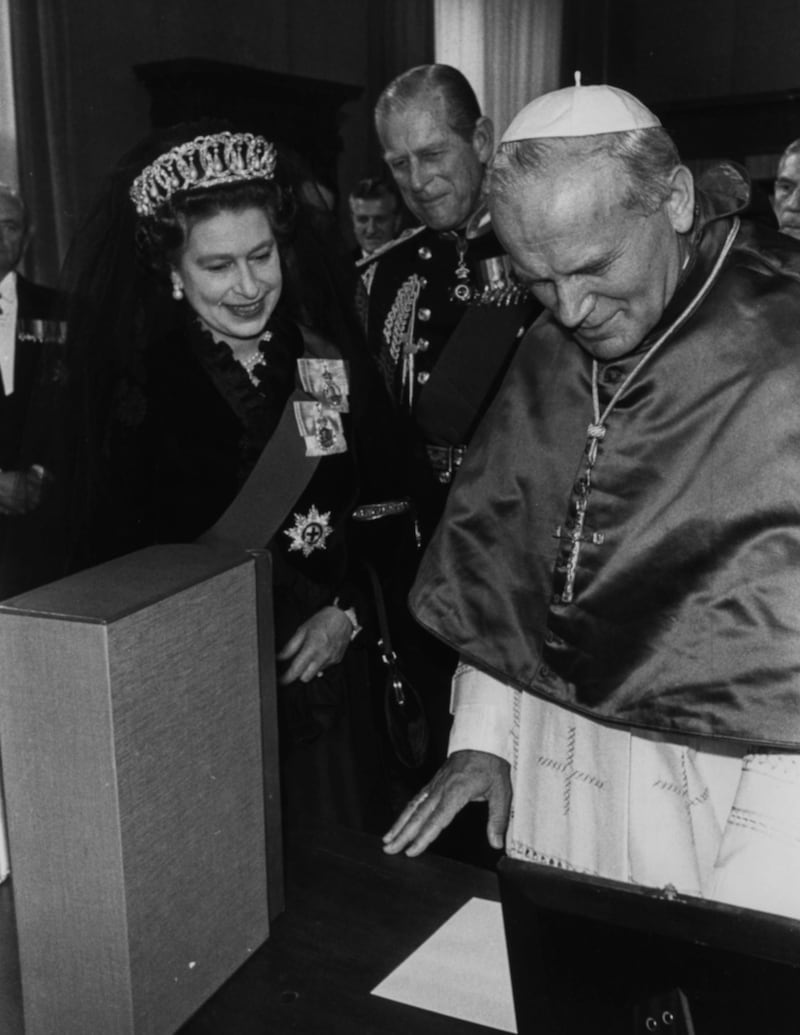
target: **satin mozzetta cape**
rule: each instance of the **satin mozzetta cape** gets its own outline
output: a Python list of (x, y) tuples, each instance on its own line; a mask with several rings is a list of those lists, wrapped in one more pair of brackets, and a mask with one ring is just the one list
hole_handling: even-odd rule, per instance
[[(790, 238), (744, 222), (708, 295), (693, 316), (667, 341), (624, 393), (609, 417), (592, 478), (584, 532), (591, 540), (582, 542), (571, 603), (562, 601), (568, 543), (554, 534), (574, 518), (591, 405), (592, 359), (547, 314), (524, 339), (506, 380), (472, 444), (410, 598), (415, 617), (475, 666), (520, 689), (555, 699), (569, 707), (626, 725), (796, 746), (800, 743), (800, 249)], [(730, 216), (713, 217), (704, 201), (690, 265), (659, 325), (633, 354), (599, 367), (600, 410), (646, 349), (682, 310), (710, 271), (734, 222)]]

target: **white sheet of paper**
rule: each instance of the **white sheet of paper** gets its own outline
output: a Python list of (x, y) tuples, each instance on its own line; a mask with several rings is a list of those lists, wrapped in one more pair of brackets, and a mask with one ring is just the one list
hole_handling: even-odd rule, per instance
[(374, 989), (371, 993), (388, 999), (511, 1033), (517, 1032), (501, 908), (500, 903), (473, 897)]

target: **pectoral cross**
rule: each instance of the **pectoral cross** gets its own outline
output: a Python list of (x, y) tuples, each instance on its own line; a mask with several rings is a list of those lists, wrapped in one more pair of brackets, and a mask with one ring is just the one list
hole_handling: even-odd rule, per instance
[(554, 537), (570, 543), (564, 586), (561, 595), (562, 603), (571, 603), (574, 596), (574, 585), (582, 544), (588, 542), (600, 546), (604, 541), (604, 533), (587, 531), (585, 527), (586, 515), (591, 487), (591, 475), (596, 460), (599, 441), (606, 435), (604, 426), (597, 424), (590, 424), (588, 430), (586, 470), (581, 480), (581, 486), (575, 506), (575, 518), (570, 529), (560, 525), (554, 530)]

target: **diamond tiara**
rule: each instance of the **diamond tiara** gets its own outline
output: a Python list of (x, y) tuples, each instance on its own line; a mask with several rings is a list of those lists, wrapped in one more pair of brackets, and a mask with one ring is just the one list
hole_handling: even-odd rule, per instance
[(139, 216), (151, 216), (176, 193), (240, 181), (273, 178), (276, 159), (275, 146), (262, 137), (247, 133), (223, 133), (207, 136), (199, 136), (164, 153), (142, 171), (133, 182), (129, 194)]

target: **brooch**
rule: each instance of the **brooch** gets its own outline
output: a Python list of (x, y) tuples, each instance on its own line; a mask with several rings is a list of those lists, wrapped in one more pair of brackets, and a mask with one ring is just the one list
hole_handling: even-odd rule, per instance
[(317, 401), (295, 401), (294, 408), (298, 430), (305, 443), (305, 455), (310, 457), (323, 456), (347, 452), (347, 446), (340, 412)]
[(346, 366), (344, 360), (330, 360), (304, 357), (297, 360), (299, 376), (303, 389), (320, 403), (340, 412), (349, 412), (349, 385)]
[(331, 535), (333, 530), (330, 526), (330, 511), (320, 514), (316, 506), (312, 506), (307, 515), (294, 513), (294, 525), (289, 529), (283, 531), (291, 540), (289, 551), (295, 551), (302, 550), (303, 556), (308, 557), (314, 550), (326, 548), (326, 540)]

